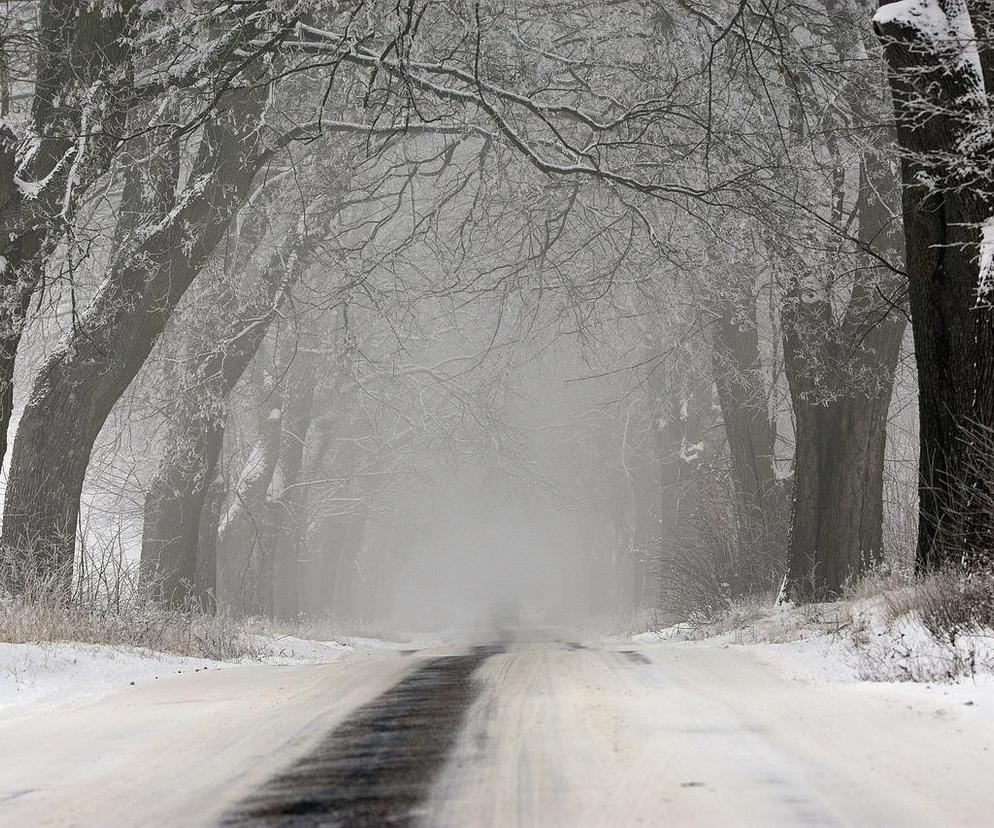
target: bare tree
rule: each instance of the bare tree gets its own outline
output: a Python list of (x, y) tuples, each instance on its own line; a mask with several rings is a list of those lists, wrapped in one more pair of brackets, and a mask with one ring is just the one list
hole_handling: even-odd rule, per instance
[(989, 8), (979, 3), (951, 4), (929, 1), (918, 12), (906, 3), (881, 4), (873, 23), (884, 45), (894, 103), (901, 157), (908, 288), (919, 383), (920, 447), (920, 514), (916, 561), (920, 571), (961, 564), (969, 568), (990, 566), (991, 515), (987, 509), (963, 507), (964, 492), (974, 491), (980, 500), (988, 499), (992, 480), (977, 474), (973, 435), (994, 425), (994, 305), (990, 302), (992, 198), (990, 152), (993, 141), (988, 101), (994, 81)]

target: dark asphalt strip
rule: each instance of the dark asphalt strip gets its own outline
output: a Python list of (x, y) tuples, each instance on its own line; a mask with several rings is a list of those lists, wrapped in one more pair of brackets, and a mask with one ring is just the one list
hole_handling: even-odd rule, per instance
[(620, 651), (621, 654), (625, 656), (629, 660), (637, 664), (648, 665), (652, 664), (652, 662), (648, 657), (641, 653), (630, 650)]
[(464, 655), (435, 658), (353, 714), (351, 718), (336, 728), (310, 753), (273, 778), (223, 818), (221, 825), (260, 828), (328, 826), (411, 826), (461, 728), (468, 709), (481, 690), (472, 675), (487, 658), (501, 651), (500, 647), (477, 647)]

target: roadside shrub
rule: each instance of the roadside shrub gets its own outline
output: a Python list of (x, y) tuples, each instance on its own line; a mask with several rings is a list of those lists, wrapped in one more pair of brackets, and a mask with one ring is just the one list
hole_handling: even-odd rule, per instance
[(917, 589), (917, 612), (923, 624), (936, 639), (954, 644), (960, 636), (994, 632), (994, 577), (989, 573), (972, 573), (968, 575), (957, 572), (946, 571), (938, 573), (924, 580)]
[(772, 509), (767, 513), (757, 509), (744, 515), (735, 509), (730, 484), (719, 479), (702, 479), (695, 484), (690, 506), (679, 522), (677, 536), (663, 553), (660, 567), (661, 607), (698, 626), (712, 623), (727, 613), (734, 602), (756, 596), (777, 595), (786, 570), (785, 541), (788, 516), (786, 498), (771, 498)]
[(66, 579), (58, 571), (44, 574), (30, 561), (24, 566), (24, 555), (5, 555), (0, 566), (0, 641), (10, 643), (42, 643), (66, 641), (95, 644), (138, 647), (181, 655), (220, 660), (233, 660), (260, 655), (254, 641), (226, 611), (208, 612), (194, 603), (178, 609), (165, 607), (154, 600), (157, 585), (140, 580), (137, 564), (128, 560), (121, 547), (92, 550), (82, 548), (77, 561), (76, 575), (68, 591)]

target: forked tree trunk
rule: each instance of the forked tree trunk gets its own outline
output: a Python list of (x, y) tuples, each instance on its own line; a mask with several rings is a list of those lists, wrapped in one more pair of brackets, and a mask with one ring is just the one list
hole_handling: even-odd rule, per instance
[[(846, 585), (879, 560), (882, 554), (883, 484), (887, 418), (906, 318), (893, 302), (898, 280), (875, 256), (900, 258), (899, 230), (884, 201), (894, 190), (887, 165), (875, 156), (868, 156), (862, 167), (857, 208), (860, 240), (866, 252), (843, 319), (836, 321), (829, 303), (821, 298), (796, 295), (784, 315), (784, 351), (795, 416), (795, 455), (788, 577), (790, 595), (800, 600), (824, 600), (838, 597)], [(819, 347), (813, 352), (810, 342), (819, 340)]]
[(107, 280), (65, 343), (50, 356), (41, 369), (16, 433), (4, 511), (2, 545), (13, 550), (24, 577), (59, 575), (69, 589), (81, 493), (92, 446), (112, 408), (139, 371), (181, 297), (223, 235), (229, 219), (245, 198), (255, 171), (265, 160), (256, 121), (266, 99), (266, 87), (262, 85), (250, 91), (232, 93), (233, 103), (206, 126), (190, 178), (195, 190), (170, 212), (179, 156), (173, 147), (170, 174), (150, 183), (147, 174), (130, 176), (123, 203), (123, 220), (134, 226), (155, 227), (148, 236), (140, 236), (136, 246), (127, 245), (111, 265)]

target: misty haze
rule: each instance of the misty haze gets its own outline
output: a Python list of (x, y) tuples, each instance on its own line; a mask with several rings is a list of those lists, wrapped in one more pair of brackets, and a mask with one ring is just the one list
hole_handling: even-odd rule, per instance
[(731, 0), (0, 0), (0, 828), (132, 826), (610, 828), (617, 826), (985, 826), (994, 824), (994, 90), (994, 6), (974, 0)]

